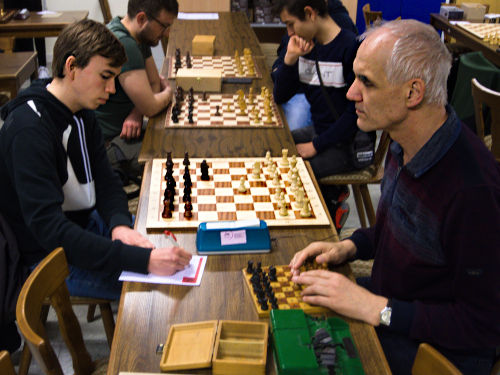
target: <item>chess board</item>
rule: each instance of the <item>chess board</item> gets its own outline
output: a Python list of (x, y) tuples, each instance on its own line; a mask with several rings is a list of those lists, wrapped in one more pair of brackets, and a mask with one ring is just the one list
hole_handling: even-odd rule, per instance
[[(244, 115), (241, 114), (237, 103), (237, 94), (220, 94), (206, 93), (207, 100), (202, 100), (202, 94), (194, 94), (193, 125), (188, 122), (188, 106), (187, 95), (181, 104), (181, 113), (178, 117), (178, 123), (172, 122), (172, 112), (173, 104), (168, 107), (165, 123), (165, 127), (205, 127), (210, 128), (223, 127), (227, 128), (234, 127), (257, 127), (261, 128), (280, 127), (284, 126), (276, 104), (271, 96), (270, 104), (273, 112), (271, 123), (266, 123), (267, 117), (264, 110), (264, 98), (259, 94), (254, 97), (252, 105), (250, 103), (247, 95), (245, 99), (247, 104), (247, 108)], [(259, 111), (259, 122), (256, 122), (254, 116), (251, 112), (254, 105), (256, 105)], [(215, 115), (218, 105), (220, 116)], [(232, 110), (228, 112), (228, 102)]]
[[(275, 196), (276, 189), (265, 166), (262, 170), (261, 178), (255, 180), (252, 175), (254, 162), (259, 161), (263, 167), (265, 158), (220, 158), (216, 159), (206, 158), (209, 168), (210, 181), (201, 181), (201, 175), (200, 166), (203, 159), (195, 158), (190, 159), (190, 171), (192, 184), (192, 218), (184, 218), (184, 205), (182, 201), (184, 165), (182, 159), (174, 159), (173, 176), (177, 183), (172, 218), (162, 218), (164, 194), (166, 183), (164, 179), (166, 159), (154, 159), (153, 161), (146, 228), (151, 229), (174, 228), (196, 228), (202, 222), (242, 220), (258, 218), (265, 221), (269, 227), (303, 225), (301, 226), (329, 225), (329, 221), (323, 206), (303, 160), (299, 156), (296, 167), (306, 195), (310, 200), (311, 216), (304, 218), (300, 216), (301, 209), (296, 206), (294, 194), (291, 190), (290, 178), (288, 174), (290, 167), (280, 166), (282, 157), (277, 157), (272, 160), (279, 168), (279, 182), (282, 190), (286, 191), (285, 198), (289, 208), (287, 216), (280, 216), (279, 210)], [(245, 177), (245, 183), (248, 189), (245, 193), (239, 193), (240, 177)]]
[(484, 39), (488, 35), (494, 34), (498, 33), (500, 37), (500, 24), (492, 23), (475, 23), (465, 24), (457, 23), (460, 27), (468, 31), (478, 37)]
[[(295, 284), (291, 279), (292, 277), (289, 266), (275, 266), (276, 270), (277, 281), (269, 281), (277, 301), (277, 305), (279, 310), (301, 309), (308, 314), (319, 314), (328, 312), (329, 310), (323, 307), (311, 305), (302, 301), (301, 292), (306, 286)], [(264, 318), (268, 317), (271, 310), (271, 303), (267, 301), (268, 309), (264, 311), (258, 301), (258, 297), (253, 288), (251, 280), (252, 274), (248, 273), (246, 268), (242, 270), (242, 271), (246, 286), (251, 295), (253, 304), (258, 314), (259, 318)], [(262, 269), (267, 275), (269, 272), (269, 267), (262, 267)], [(307, 269), (303, 266), (300, 271), (304, 271)], [(266, 294), (266, 297), (269, 301), (269, 295)]]
[[(242, 63), (244, 74), (242, 75), (238, 73), (234, 57), (230, 56), (191, 56), (192, 69), (222, 69), (222, 78), (232, 78), (236, 77), (241, 78), (245, 77), (252, 78), (262, 78), (262, 75), (254, 58), (252, 57), (254, 64), (254, 75), (248, 75), (248, 68), (244, 56), (239, 57)], [(169, 60), (168, 78), (176, 78), (175, 67), (175, 58), (171, 57)], [(186, 57), (184, 56), (181, 58), (182, 64), (181, 68), (187, 68)]]

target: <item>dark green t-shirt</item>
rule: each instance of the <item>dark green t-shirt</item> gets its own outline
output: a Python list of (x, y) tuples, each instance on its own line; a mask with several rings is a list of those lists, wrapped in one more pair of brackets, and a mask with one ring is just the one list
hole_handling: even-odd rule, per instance
[[(115, 79), (116, 93), (111, 95), (106, 104), (98, 107), (95, 111), (96, 116), (100, 125), (105, 141), (111, 140), (120, 134), (125, 120), (135, 106), (122, 87), (117, 76)], [(145, 69), (145, 63), (146, 59), (152, 56), (151, 47), (138, 44), (121, 22), (121, 17), (115, 17), (107, 26), (117, 37), (124, 46), (127, 54), (128, 62), (122, 67), (121, 72), (124, 72), (141, 69)]]

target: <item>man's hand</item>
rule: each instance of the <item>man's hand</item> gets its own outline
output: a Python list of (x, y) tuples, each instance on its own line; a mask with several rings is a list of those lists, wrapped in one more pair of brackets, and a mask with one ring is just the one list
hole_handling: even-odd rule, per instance
[(300, 275), (300, 268), (308, 258), (316, 257), (315, 258), (318, 264), (326, 263), (337, 264), (341, 264), (348, 260), (353, 259), (356, 253), (356, 247), (351, 240), (346, 240), (339, 242), (314, 242), (302, 250), (296, 253), (290, 262), (291, 272), (294, 275)]
[(170, 87), (170, 85), (168, 81), (164, 76), (160, 75), (159, 74), (160, 80), (160, 91), (164, 91), (167, 87)]
[(172, 247), (170, 248), (162, 248), (154, 249), (151, 253), (148, 268), (148, 272), (162, 276), (171, 275), (178, 271), (185, 269), (192, 257), (192, 255), (180, 247)]
[(313, 157), (317, 154), (317, 152), (313, 144), (313, 142), (307, 142), (309, 143), (304, 143), (296, 144), (296, 148), (298, 153), (302, 158), (309, 159)]
[(115, 226), (111, 232), (111, 240), (119, 240), (125, 244), (129, 245), (142, 247), (147, 248), (155, 248), (155, 246), (148, 240), (135, 230), (125, 225)]
[(120, 133), (120, 138), (128, 140), (132, 139), (139, 138), (141, 134), (143, 122), (143, 116), (136, 107), (134, 108), (124, 121), (121, 134)]
[(339, 273), (323, 270), (315, 270), (305, 272), (298, 276), (293, 276), (292, 281), (299, 284), (308, 286), (302, 291), (302, 297), (303, 301), (310, 304), (322, 306), (330, 309), (344, 316), (364, 321), (375, 326), (380, 325), (380, 313), (387, 304), (388, 299), (374, 294), (353, 282), (343, 275)]
[(293, 65), (296, 63), (300, 56), (303, 56), (311, 52), (314, 47), (314, 41), (307, 41), (297, 35), (291, 35), (287, 48), (287, 52), (284, 59), (284, 63), (288, 65)]

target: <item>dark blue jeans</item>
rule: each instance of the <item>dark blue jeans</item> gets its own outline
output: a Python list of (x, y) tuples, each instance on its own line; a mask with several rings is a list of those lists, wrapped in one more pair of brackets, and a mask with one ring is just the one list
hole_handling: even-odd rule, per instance
[[(70, 275), (65, 279), (71, 296), (73, 296), (119, 300), (121, 294), (122, 282), (118, 280), (121, 272), (111, 274), (97, 271), (90, 271), (69, 265)], [(101, 216), (94, 210), (90, 215), (88, 224), (85, 229), (91, 232), (110, 238), (110, 233)], [(31, 272), (38, 264), (38, 263), (30, 267)]]
[[(375, 328), (382, 347), (393, 375), (411, 375), (411, 371), (418, 349), (420, 342), (408, 338), (407, 336), (391, 331), (386, 326), (380, 326)], [(433, 347), (445, 356), (449, 360), (465, 375), (489, 375), (495, 360), (495, 349), (466, 350), (458, 351), (447, 349), (433, 345)], [(368, 289), (369, 277), (364, 277), (356, 279), (358, 284)]]

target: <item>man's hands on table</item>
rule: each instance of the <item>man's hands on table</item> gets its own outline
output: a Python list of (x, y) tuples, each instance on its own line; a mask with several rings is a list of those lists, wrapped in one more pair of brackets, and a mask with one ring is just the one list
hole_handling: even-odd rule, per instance
[(302, 291), (302, 299), (307, 303), (328, 308), (344, 316), (360, 320), (376, 326), (380, 325), (380, 313), (387, 304), (388, 299), (374, 294), (353, 282), (342, 274), (325, 270), (314, 270), (301, 273), (299, 269), (307, 258), (314, 257), (319, 265), (323, 263), (339, 264), (355, 258), (356, 247), (352, 241), (347, 240), (336, 243), (326, 242), (314, 242), (301, 251), (296, 253), (290, 264), (293, 276), (292, 281), (307, 287)]
[(180, 247), (157, 248), (147, 239), (135, 230), (123, 225), (113, 228), (111, 235), (112, 240), (119, 240), (128, 245), (136, 246), (153, 249), (151, 253), (148, 268), (148, 272), (161, 276), (167, 276), (184, 269), (188, 266), (192, 256), (189, 252)]

